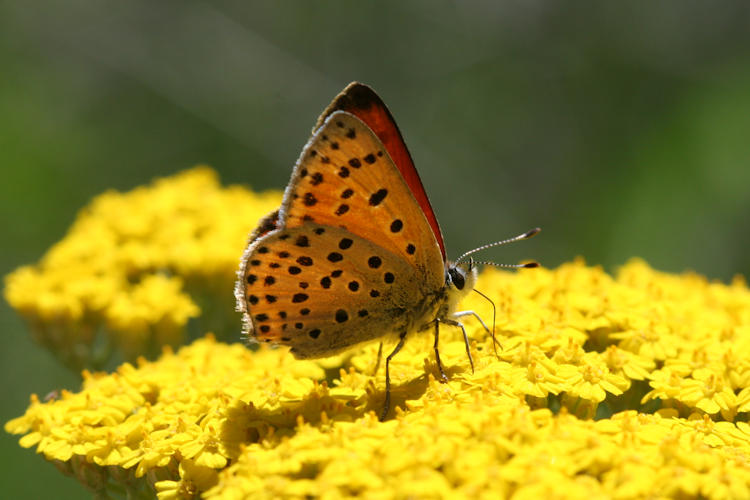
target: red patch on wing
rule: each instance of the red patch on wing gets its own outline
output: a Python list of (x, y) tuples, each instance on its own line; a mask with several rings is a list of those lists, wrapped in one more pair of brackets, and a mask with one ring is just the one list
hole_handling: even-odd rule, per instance
[(412, 159), (394, 119), (384, 103), (370, 87), (357, 82), (352, 82), (336, 97), (331, 105), (323, 112), (314, 129), (317, 130), (331, 113), (338, 110), (346, 111), (356, 116), (361, 120), (374, 132), (384, 145), (423, 211), (438, 243), (444, 262), (446, 255), (442, 234), (437, 220)]

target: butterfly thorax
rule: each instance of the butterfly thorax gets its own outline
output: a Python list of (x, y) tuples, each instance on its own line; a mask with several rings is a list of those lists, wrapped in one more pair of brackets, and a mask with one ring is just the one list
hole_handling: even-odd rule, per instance
[(473, 290), (477, 277), (477, 269), (472, 262), (461, 263), (457, 265), (447, 262), (445, 270), (445, 282), (443, 287), (435, 292), (425, 297), (420, 307), (411, 314), (412, 323), (402, 326), (407, 331), (426, 331), (438, 320), (451, 320), (461, 300)]

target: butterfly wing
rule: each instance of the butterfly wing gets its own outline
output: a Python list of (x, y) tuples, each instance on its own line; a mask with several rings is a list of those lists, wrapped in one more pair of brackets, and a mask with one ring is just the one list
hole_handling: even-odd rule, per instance
[(340, 110), (348, 112), (356, 116), (366, 124), (382, 142), (410, 189), (421, 208), (432, 230), (440, 249), (443, 260), (446, 260), (445, 246), (439, 224), (430, 203), (418, 173), (398, 127), (389, 110), (377, 94), (369, 86), (356, 82), (352, 82), (340, 93), (320, 116), (313, 132), (319, 129), (330, 115), (336, 111)]
[(378, 244), (415, 265), (421, 265), (440, 270), (439, 277), (442, 283), (444, 265), (439, 246), (426, 216), (379, 138), (358, 118), (346, 112), (336, 111), (329, 116), (305, 147), (292, 176), (281, 210), (281, 222), (284, 227), (295, 227), (309, 221), (341, 228)]
[(246, 325), (258, 340), (291, 346), (297, 358), (312, 358), (332, 355), (353, 345), (380, 337), (394, 331), (411, 328), (407, 321), (424, 300), (423, 294), (411, 287), (424, 277), (417, 269), (413, 269), (406, 261), (370, 241), (337, 227), (308, 223), (298, 227), (281, 229), (257, 240), (247, 262), (244, 275), (244, 298), (247, 302)]
[(296, 357), (317, 357), (330, 355), (354, 344), (376, 338), (393, 331), (414, 328), (412, 323), (429, 314), (444, 284), (444, 261), (433, 231), (419, 204), (379, 138), (358, 118), (346, 112), (336, 111), (327, 118), (305, 147), (294, 171), (278, 216), (271, 217), (245, 252), (237, 290), (238, 305), (245, 314), (246, 329), (260, 340), (290, 345)]

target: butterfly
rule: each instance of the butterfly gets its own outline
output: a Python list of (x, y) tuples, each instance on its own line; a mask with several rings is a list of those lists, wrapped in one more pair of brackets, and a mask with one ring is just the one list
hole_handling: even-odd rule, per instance
[[(355, 81), (347, 86), (322, 113), (294, 168), (280, 208), (264, 218), (250, 236), (248, 245), (242, 257), (235, 293), (248, 339), (288, 346), (297, 359), (328, 357), (368, 341), (394, 336), (397, 344), (385, 361), (385, 402), (380, 418), (385, 419), (390, 406), (390, 362), (411, 334), (434, 327), (434, 352), (442, 380), (447, 380), (438, 354), (439, 324), (458, 326), (462, 330), (469, 359), (473, 368), (467, 333), (459, 318), (473, 315), (490, 331), (474, 311), (457, 312), (458, 302), (473, 289), (478, 269), (468, 252), (452, 263), (448, 261), (440, 227), (401, 133), (385, 104), (371, 88)], [(535, 230), (497, 244), (533, 236)], [(511, 267), (533, 267), (534, 263)]]

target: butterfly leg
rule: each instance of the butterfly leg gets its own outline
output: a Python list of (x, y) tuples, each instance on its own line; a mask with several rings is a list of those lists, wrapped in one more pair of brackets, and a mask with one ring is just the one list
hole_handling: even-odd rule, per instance
[(376, 375), (380, 365), (382, 358), (383, 344), (382, 340), (379, 344), (379, 348), (378, 351), (376, 364), (372, 374), (374, 376)]
[(435, 335), (434, 348), (435, 356), (438, 368), (440, 373), (441, 379), (443, 382), (447, 382), (448, 378), (444, 371), (440, 358), (438, 346), (439, 338), (439, 324), (441, 320), (437, 319), (434, 321), (435, 325)]
[[(459, 322), (452, 319), (439, 319), (438, 321), (452, 326), (456, 326), (460, 327), (462, 331), (465, 344), (466, 351), (470, 364), (473, 374), (474, 372), (474, 366), (473, 359), (471, 354), (470, 349), (469, 339), (467, 333), (463, 324)], [(474, 313), (470, 311), (466, 311), (469, 313)]]
[(404, 333), (400, 334), (398, 343), (393, 351), (387, 356), (386, 361), (386, 382), (385, 401), (384, 406), (379, 419), (381, 422), (384, 421), (387, 415), (390, 408), (390, 384), (389, 367), (391, 359), (400, 351), (404, 344), (406, 332), (402, 332)]
[(494, 321), (493, 324), (493, 329), (491, 332), (490, 330), (479, 315), (475, 311), (471, 310), (455, 312), (452, 316), (455, 319), (466, 316), (474, 316), (480, 323), (487, 333), (491, 333), (492, 338), (493, 342), (493, 348), (497, 357), (497, 346), (500, 343), (496, 340), (494, 330)]
[(466, 316), (474, 316), (480, 323), (485, 330), (490, 334), (490, 330), (479, 315), (475, 311), (471, 310), (457, 312), (452, 315), (453, 319), (457, 319)]

